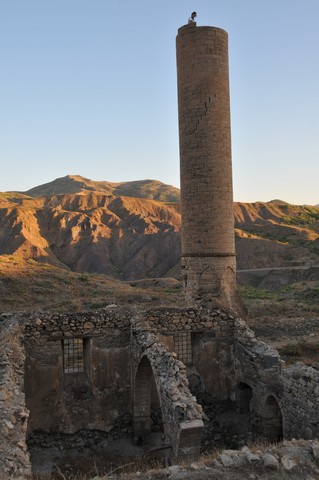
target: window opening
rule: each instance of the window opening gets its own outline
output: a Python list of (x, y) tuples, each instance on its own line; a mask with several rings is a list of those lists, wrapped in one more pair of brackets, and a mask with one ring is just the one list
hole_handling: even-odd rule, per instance
[(174, 335), (174, 348), (178, 358), (181, 361), (186, 365), (192, 363), (192, 349), (191, 332), (181, 332)]
[(82, 338), (75, 338), (63, 340), (63, 349), (64, 371), (66, 373), (71, 373), (84, 372), (84, 346)]
[(236, 388), (236, 395), (237, 409), (239, 413), (249, 413), (250, 411), (250, 406), (253, 395), (253, 391), (251, 387), (247, 384), (243, 383), (239, 383)]

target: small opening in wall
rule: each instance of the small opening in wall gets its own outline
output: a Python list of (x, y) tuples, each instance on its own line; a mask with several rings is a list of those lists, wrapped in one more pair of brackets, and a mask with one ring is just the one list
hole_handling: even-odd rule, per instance
[(253, 391), (251, 387), (248, 385), (244, 383), (239, 383), (236, 388), (236, 395), (237, 409), (239, 413), (249, 413), (250, 411), (250, 406), (253, 395)]
[(265, 405), (264, 412), (264, 435), (266, 439), (272, 442), (277, 442), (282, 440), (283, 436), (283, 422), (281, 410), (275, 397), (271, 395), (267, 398)]
[(63, 357), (64, 373), (71, 373), (84, 372), (84, 338), (69, 338), (71, 339), (66, 339), (62, 341), (63, 351)]
[(188, 365), (192, 363), (192, 339), (191, 332), (179, 332), (174, 335), (174, 350), (177, 355), (178, 359), (184, 363), (186, 365)]

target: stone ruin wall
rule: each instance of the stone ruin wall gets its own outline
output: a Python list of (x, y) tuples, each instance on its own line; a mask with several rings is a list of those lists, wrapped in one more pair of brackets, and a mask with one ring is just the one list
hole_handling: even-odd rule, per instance
[(31, 472), (31, 466), (26, 441), (26, 435), (29, 413), (25, 403), (24, 388), (24, 369), (25, 355), (23, 343), (23, 334), (19, 324), (16, 323), (2, 314), (0, 321), (0, 327), (1, 331), (0, 340), (0, 435), (1, 442), (0, 455), (0, 474), (7, 474), (16, 478), (24, 474), (29, 475)]
[[(185, 443), (186, 452), (190, 443), (199, 445), (201, 426), (200, 392), (196, 399), (189, 391), (188, 379), (195, 372), (201, 379), (203, 390), (219, 401), (230, 400), (238, 403), (237, 388), (240, 383), (249, 386), (253, 392), (250, 401), (251, 418), (256, 435), (262, 435), (266, 401), (270, 396), (276, 399), (282, 414), (283, 438), (313, 438), (319, 436), (319, 371), (298, 363), (285, 369), (277, 351), (257, 340), (244, 321), (221, 309), (201, 308), (158, 308), (139, 313), (114, 307), (103, 312), (84, 312), (76, 314), (50, 315), (43, 313), (21, 314), (10, 317), (0, 316), (2, 351), (0, 370), (0, 421), (3, 446), (0, 456), (2, 471), (28, 471), (30, 467), (25, 437), (41, 431), (52, 433), (52, 443), (61, 441), (60, 434), (72, 434), (82, 429), (103, 432), (108, 440), (133, 433), (134, 421), (134, 380), (142, 358), (147, 357), (152, 369), (170, 442), (183, 446), (182, 423), (199, 422)], [(88, 343), (85, 373), (63, 374), (62, 338), (83, 337)], [(176, 356), (174, 343), (178, 335), (189, 331), (192, 341), (192, 365), (184, 365)], [(47, 441), (39, 435), (39, 443)]]
[[(84, 428), (96, 429), (108, 431), (113, 428), (117, 418), (124, 416), (130, 423), (131, 417), (126, 414), (131, 411), (132, 388), (134, 363), (141, 353), (136, 346), (131, 347), (131, 324), (134, 312), (114, 308), (102, 313), (90, 312), (86, 313), (49, 315), (41, 313), (23, 314), (16, 317), (23, 324), (26, 353), (25, 383), (27, 405), (31, 412), (28, 429), (29, 434), (40, 429), (44, 429), (71, 434), (77, 430)], [(233, 333), (234, 318), (218, 310), (213, 312), (179, 308), (171, 309), (163, 308), (144, 312), (141, 316), (150, 334), (156, 335), (169, 352), (174, 350), (174, 335), (188, 331), (192, 336), (193, 361), (207, 391), (222, 399), (227, 397), (230, 386), (231, 358), (230, 344)], [(84, 373), (68, 374), (63, 373), (63, 356), (62, 339), (75, 337), (84, 338), (89, 342), (86, 358), (87, 364)]]
[[(133, 322), (132, 335), (133, 374), (134, 388), (133, 416), (135, 435), (145, 430), (145, 421), (150, 423), (150, 410), (149, 385), (153, 376), (159, 398), (159, 402), (163, 419), (165, 442), (171, 445), (173, 455), (172, 458), (180, 460), (184, 459), (197, 458), (200, 452), (201, 437), (203, 426), (203, 419), (202, 407), (197, 403), (197, 399), (189, 391), (185, 365), (178, 359), (176, 353), (168, 351), (155, 333), (150, 332), (148, 323), (136, 317)], [(147, 425), (147, 430), (150, 430), (150, 425)]]
[(319, 437), (319, 371), (300, 362), (285, 368), (285, 363), (280, 357), (278, 352), (261, 341), (257, 340), (254, 334), (242, 320), (237, 320), (235, 325), (236, 341), (234, 352), (234, 360), (236, 384), (245, 383), (252, 388), (251, 410), (255, 429), (256, 436), (263, 434), (267, 420), (267, 399), (274, 398), (278, 404), (282, 415), (282, 430), (283, 438), (297, 438), (310, 439)]
[(284, 432), (287, 438), (299, 438), (310, 439), (319, 437), (319, 372), (318, 370), (298, 362), (284, 370), (283, 375), (283, 387), (282, 408), (284, 415)]
[[(198, 308), (162, 308), (150, 310), (144, 313), (144, 317), (148, 324), (150, 330), (157, 334), (171, 352), (175, 349), (174, 340), (179, 334), (187, 332), (191, 335), (193, 374), (200, 377), (202, 391), (196, 391), (196, 395), (201, 397), (205, 392), (217, 399), (223, 400), (229, 398), (229, 393), (232, 387), (233, 368), (231, 351), (232, 347), (235, 316), (217, 309), (213, 310), (202, 307)], [(188, 376), (191, 369), (188, 364)]]
[[(24, 386), (23, 405), (30, 409), (30, 416), (25, 426), (24, 439), (26, 433), (31, 443), (53, 446), (62, 440), (61, 434), (71, 434), (86, 429), (106, 432), (110, 439), (132, 433), (132, 386), (136, 369), (136, 361), (143, 352), (131, 343), (134, 312), (117, 308), (112, 308), (102, 312), (88, 312), (73, 314), (53, 314), (39, 313), (19, 314), (12, 317), (12, 324), (19, 326), (21, 344), (25, 345), (25, 357), (22, 362), (25, 366)], [(157, 338), (156, 345), (147, 353), (155, 373), (164, 368), (158, 364), (158, 357), (162, 359), (165, 369), (169, 370), (166, 360), (170, 359), (181, 376), (186, 375), (181, 363), (172, 352), (174, 348), (174, 335), (186, 331), (193, 335), (193, 358), (206, 390), (225, 399), (229, 386), (229, 373), (216, 376), (216, 371), (224, 372), (223, 366), (228, 365), (231, 369), (229, 344), (232, 334), (234, 317), (230, 318), (222, 312), (197, 311), (196, 309), (167, 309), (163, 308), (142, 313), (142, 320), (151, 336)], [(70, 374), (63, 373), (63, 354), (62, 339), (75, 337), (83, 339), (88, 342), (86, 358), (85, 372)], [(186, 376), (184, 383), (178, 381), (171, 389), (171, 400), (188, 405), (185, 411), (185, 421), (198, 421), (202, 417), (199, 413), (201, 409), (188, 390)], [(209, 368), (202, 356), (202, 352), (211, 359), (216, 368)], [(157, 388), (165, 398), (164, 390), (157, 382)], [(172, 404), (165, 411), (170, 412)]]
[[(131, 366), (130, 343), (130, 321), (126, 312), (112, 309), (106, 313), (91, 312), (78, 314), (52, 315), (40, 313), (20, 316), (20, 321), (23, 326), (26, 350), (25, 384), (26, 388), (26, 402), (30, 412), (28, 434), (38, 430), (46, 430), (71, 434), (82, 429), (103, 430), (107, 432), (113, 429), (113, 435), (125, 434), (131, 421), (130, 413)], [(84, 338), (84, 372), (64, 373), (63, 362), (63, 340), (70, 338)]]

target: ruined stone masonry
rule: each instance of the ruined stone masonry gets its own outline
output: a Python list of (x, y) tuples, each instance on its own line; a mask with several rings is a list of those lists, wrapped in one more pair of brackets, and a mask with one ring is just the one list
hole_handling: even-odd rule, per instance
[(143, 443), (152, 432), (161, 431), (163, 447), (171, 464), (198, 457), (202, 445), (221, 445), (253, 441), (261, 437), (276, 442), (283, 439), (300, 438), (311, 439), (319, 436), (319, 372), (314, 368), (299, 364), (286, 368), (277, 351), (257, 340), (238, 313), (233, 226), (227, 33), (214, 27), (198, 27), (194, 24), (180, 28), (177, 39), (182, 198), (182, 260), (184, 272), (185, 308), (155, 308), (141, 311), (136, 307), (113, 306), (97, 311), (57, 314), (38, 312), (0, 315), (1, 356), (0, 361), (0, 476), (8, 474), (14, 477), (31, 474), (33, 448), (70, 447), (78, 434), (86, 438), (86, 446), (97, 443), (107, 450), (112, 441), (128, 436), (135, 444)]
[(1, 440), (0, 455), (0, 476), (7, 473), (15, 477), (22, 475), (27, 475), (31, 473), (31, 468), (28, 450), (26, 441), (29, 412), (25, 404), (24, 385), (24, 368), (25, 354), (23, 342), (24, 337), (23, 332), (18, 322), (12, 321), (14, 319), (1, 316), (0, 355), (0, 436)]
[[(255, 437), (262, 436), (274, 441), (283, 438), (313, 438), (319, 436), (319, 374), (314, 368), (298, 365), (285, 369), (278, 353), (256, 339), (243, 321), (227, 311), (202, 307), (196, 308), (161, 308), (139, 313), (114, 307), (102, 312), (88, 312), (65, 315), (53, 315), (36, 313), (1, 316), (1, 336), (8, 347), (2, 358), (1, 383), (1, 406), (2, 430), (1, 471), (6, 473), (29, 472), (30, 468), (27, 445), (46, 443), (57, 434), (70, 435), (82, 430), (104, 432), (107, 442), (128, 434), (140, 439), (152, 429), (152, 410), (155, 404), (160, 406), (166, 445), (171, 445), (171, 461), (177, 462), (184, 458), (195, 458), (199, 454), (202, 431), (207, 427), (203, 409), (210, 398), (210, 405), (229, 401), (239, 410), (248, 412)], [(65, 371), (65, 341), (76, 338), (83, 342), (83, 370), (72, 372)], [(200, 384), (192, 393), (188, 376), (197, 378)], [(177, 340), (187, 332), (190, 343), (181, 347)], [(157, 397), (153, 399), (152, 385)], [(23, 363), (25, 372), (23, 383)]]

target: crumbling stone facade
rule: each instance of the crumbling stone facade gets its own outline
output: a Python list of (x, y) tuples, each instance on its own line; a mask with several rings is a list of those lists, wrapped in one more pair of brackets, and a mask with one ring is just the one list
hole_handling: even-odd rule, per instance
[(29, 411), (26, 407), (24, 392), (24, 370), (25, 354), (23, 342), (23, 334), (19, 324), (11, 319), (3, 315), (1, 319), (0, 352), (0, 432), (1, 443), (0, 452), (0, 476), (7, 474), (16, 478), (25, 474), (31, 474), (31, 468), (28, 450), (26, 440), (26, 435), (29, 415)]
[[(12, 384), (19, 394), (14, 403), (7, 403), (5, 394), (1, 406), (14, 409), (15, 425), (9, 419), (2, 423), (6, 430), (2, 437), (7, 439), (8, 447), (14, 442), (12, 435), (18, 436), (19, 453), (23, 460), (3, 463), (6, 472), (14, 465), (20, 465), (20, 470), (29, 469), (26, 439), (34, 443), (45, 442), (43, 432), (50, 432), (54, 443), (57, 434), (72, 434), (82, 430), (104, 432), (106, 439), (131, 434), (138, 438), (151, 430), (151, 384), (154, 379), (164, 424), (165, 443), (171, 446), (171, 459), (177, 461), (184, 457), (196, 457), (199, 452), (203, 422), (201, 396), (208, 394), (217, 401), (229, 400), (241, 409), (246, 408), (251, 417), (251, 425), (255, 438), (263, 435), (272, 440), (295, 437), (312, 438), (319, 435), (318, 408), (318, 372), (312, 368), (299, 365), (286, 369), (277, 352), (256, 339), (244, 321), (225, 311), (203, 307), (196, 308), (163, 308), (140, 312), (112, 308), (102, 312), (89, 312), (67, 315), (21, 314), (2, 321), (2, 335), (15, 357), (15, 363), (7, 361), (8, 368), (20, 372), (9, 380), (1, 370), (7, 391)], [(64, 372), (63, 341), (70, 338), (80, 338), (88, 344), (84, 352), (84, 371), (70, 373)], [(184, 355), (186, 351), (175, 353), (178, 336), (186, 332), (190, 337), (190, 355), (187, 366), (178, 358), (178, 354)], [(201, 388), (197, 399), (190, 391), (187, 376), (195, 373), (200, 378)], [(14, 418), (6, 410), (2, 418)], [(21, 367), (25, 365), (24, 387)]]
[[(129, 412), (131, 374), (130, 367), (130, 318), (124, 310), (113, 312), (111, 308), (106, 314), (91, 313), (63, 315), (31, 314), (20, 320), (25, 332), (26, 364), (25, 371), (26, 399), (30, 414), (28, 433), (43, 429), (71, 433), (84, 428), (97, 429), (107, 431), (113, 427), (115, 420)], [(79, 339), (82, 343), (83, 367), (68, 373), (65, 368), (65, 342), (69, 339)], [(52, 409), (47, 408), (48, 402), (52, 404)]]
[[(41, 313), (20, 314), (9, 317), (0, 317), (4, 356), (1, 366), (1, 411), (3, 444), (8, 446), (2, 452), (1, 472), (30, 472), (27, 444), (36, 445), (55, 443), (65, 435), (73, 435), (77, 432), (92, 432), (95, 441), (106, 442), (106, 447), (113, 439), (129, 435), (136, 439), (141, 439), (152, 430), (152, 389), (154, 385), (163, 421), (164, 444), (170, 448), (170, 459), (174, 462), (198, 456), (204, 427), (203, 407), (209, 395), (210, 404), (228, 402), (236, 409), (247, 412), (253, 439), (261, 436), (276, 441), (282, 438), (313, 438), (319, 436), (319, 419), (318, 370), (302, 365), (285, 368), (277, 352), (256, 339), (244, 321), (227, 311), (202, 306), (182, 308), (162, 308), (139, 312), (115, 307), (97, 312), (87, 312), (65, 315), (52, 315)], [(65, 371), (64, 341), (75, 338), (83, 340), (83, 370), (74, 372)], [(180, 335), (186, 333), (189, 341), (180, 343)], [(193, 378), (199, 381), (194, 389)]]
[[(285, 368), (284, 362), (280, 357), (277, 351), (268, 346), (263, 342), (257, 340), (252, 332), (243, 320), (237, 320), (235, 328), (236, 339), (234, 347), (235, 386), (242, 386), (241, 391), (246, 390), (246, 399), (247, 407), (251, 415), (255, 439), (262, 435), (272, 441), (277, 441), (281, 439), (300, 438), (309, 439), (318, 437), (319, 433), (319, 374), (318, 370), (300, 363)], [(235, 400), (239, 403), (238, 388), (235, 392)], [(249, 388), (252, 395), (247, 395)]]
[(177, 460), (195, 458), (199, 455), (200, 441), (203, 427), (202, 414), (202, 408), (197, 402), (196, 398), (189, 391), (185, 365), (177, 358), (176, 353), (169, 352), (156, 335), (149, 331), (149, 325), (145, 322), (135, 319), (133, 324), (132, 335), (133, 370), (134, 386), (133, 411), (134, 430), (136, 435), (142, 435), (146, 431), (151, 431), (150, 400), (151, 379), (153, 375), (159, 397), (160, 405), (163, 418), (165, 437), (166, 441), (172, 446), (173, 457)]
[(310, 439), (319, 437), (319, 371), (311, 367), (304, 365), (300, 362), (289, 367), (283, 371), (283, 394), (281, 398), (281, 403), (283, 415), (284, 431), (284, 435), (288, 438), (299, 438)]

